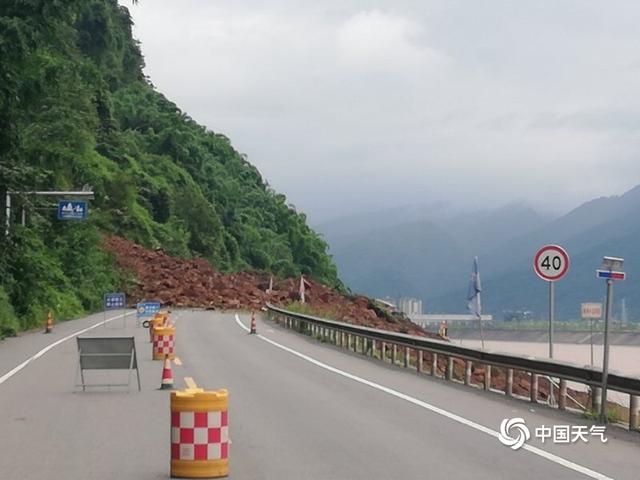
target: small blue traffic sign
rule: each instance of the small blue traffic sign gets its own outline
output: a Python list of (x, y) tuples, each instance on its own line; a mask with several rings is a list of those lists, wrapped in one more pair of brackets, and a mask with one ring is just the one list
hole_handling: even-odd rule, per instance
[(60, 220), (83, 220), (87, 218), (88, 211), (87, 202), (85, 201), (79, 201), (63, 200), (58, 202), (57, 218)]
[(125, 294), (120, 292), (114, 293), (108, 293), (104, 295), (104, 310), (113, 310), (122, 309), (126, 308), (126, 298)]
[(625, 280), (626, 276), (625, 272), (612, 271), (606, 270), (596, 270), (597, 278), (605, 279), (618, 280)]
[(160, 302), (155, 301), (151, 302), (141, 302), (137, 304), (137, 318), (143, 317), (147, 317), (159, 312), (161, 307)]

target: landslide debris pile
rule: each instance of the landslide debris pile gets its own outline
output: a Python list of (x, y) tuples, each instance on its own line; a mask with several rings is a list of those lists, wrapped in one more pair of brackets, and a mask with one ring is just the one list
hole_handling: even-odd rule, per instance
[[(130, 299), (135, 302), (144, 299), (156, 299), (164, 304), (179, 307), (198, 307), (222, 309), (260, 309), (266, 302), (284, 307), (299, 300), (299, 278), (274, 279), (273, 292), (267, 293), (270, 278), (267, 274), (255, 272), (243, 272), (224, 274), (217, 271), (205, 260), (200, 258), (186, 259), (173, 257), (160, 250), (150, 250), (118, 236), (104, 238), (104, 248), (115, 255), (117, 265), (134, 276), (134, 287), (129, 293)], [(421, 336), (438, 337), (425, 331), (402, 316), (390, 314), (374, 305), (371, 300), (363, 296), (348, 296), (322, 284), (306, 278), (308, 285), (305, 292), (306, 305), (313, 311), (339, 320), (359, 325)]]

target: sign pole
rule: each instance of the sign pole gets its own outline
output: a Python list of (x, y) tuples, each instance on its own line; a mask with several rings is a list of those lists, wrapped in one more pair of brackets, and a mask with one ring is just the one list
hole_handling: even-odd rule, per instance
[(554, 354), (554, 317), (555, 297), (555, 293), (554, 282), (549, 282), (549, 358), (553, 358)]
[(479, 315), (479, 326), (481, 341), (481, 348), (483, 349), (485, 348), (482, 321), (481, 315)]
[(609, 331), (612, 313), (613, 291), (613, 280), (625, 280), (626, 275), (622, 268), (624, 262), (624, 258), (604, 256), (601, 269), (596, 270), (596, 274), (597, 278), (606, 279), (605, 323), (604, 328), (602, 378), (600, 414), (600, 420), (603, 424), (607, 422), (607, 394), (609, 362)]
[(594, 366), (594, 362), (593, 337), (593, 327), (594, 319), (590, 317), (590, 364), (592, 368)]
[(603, 362), (602, 385), (601, 390), (600, 421), (605, 424), (607, 420), (607, 408), (606, 404), (607, 398), (608, 371), (609, 355), (609, 326), (610, 322), (612, 305), (611, 306), (612, 298), (612, 279), (606, 279), (606, 286), (605, 323), (604, 329)]

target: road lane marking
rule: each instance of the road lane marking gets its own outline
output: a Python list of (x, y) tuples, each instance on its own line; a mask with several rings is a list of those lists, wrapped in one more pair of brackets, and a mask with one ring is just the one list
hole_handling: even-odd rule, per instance
[(134, 314), (137, 312), (128, 312), (108, 319), (102, 320), (91, 326), (78, 331), (54, 342), (41, 350), (5, 374), (0, 379), (0, 385), (20, 371), (32, 362), (39, 358), (52, 349), (62, 343), (70, 339), (117, 319), (125, 317), (125, 316)]
[(175, 365), (182, 366), (182, 363), (179, 357), (175, 356), (173, 361)]
[[(393, 389), (357, 376), (326, 364), (306, 355), (258, 334), (257, 337), (266, 342), (289, 353), (326, 370), (383, 392), (443, 416), (471, 428), (496, 438), (499, 436), (499, 432), (456, 414), (443, 409)], [(595, 479), (602, 480), (613, 480), (612, 478), (583, 466), (531, 445), (526, 444), (521, 448), (534, 454), (560, 465)], [(241, 322), (238, 314), (235, 314), (235, 319), (237, 324), (249, 333), (250, 329)]]

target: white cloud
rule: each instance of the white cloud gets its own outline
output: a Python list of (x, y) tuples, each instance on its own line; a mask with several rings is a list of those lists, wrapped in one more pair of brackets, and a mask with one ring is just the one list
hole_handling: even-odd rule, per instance
[(375, 10), (358, 13), (347, 19), (339, 28), (337, 34), (337, 44), (339, 56), (345, 66), (365, 67), (375, 69), (392, 71), (405, 68), (415, 69), (420, 67), (437, 68), (445, 64), (448, 60), (447, 56), (419, 42), (424, 33), (423, 26), (404, 17)]
[(521, 198), (544, 208), (567, 209), (594, 196), (619, 193), (640, 182), (637, 158), (640, 123), (640, 76), (636, 20), (640, 15), (640, 4), (629, 2), (602, 9), (599, 3), (577, 0), (522, 2), (437, 0), (315, 1), (272, 0), (267, 2), (220, 0), (140, 1), (132, 10), (153, 84), (197, 120), (229, 136), (240, 151), (247, 153), (273, 186), (285, 193), (314, 219), (358, 209), (410, 202), (446, 200), (459, 205), (490, 206)]

